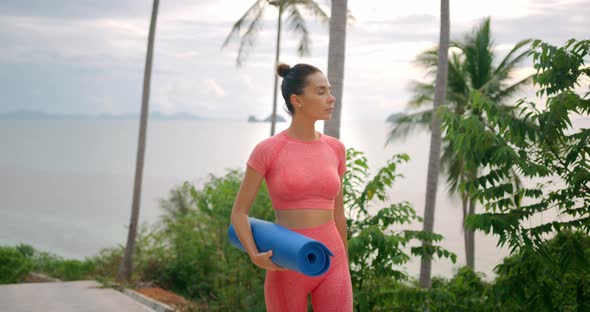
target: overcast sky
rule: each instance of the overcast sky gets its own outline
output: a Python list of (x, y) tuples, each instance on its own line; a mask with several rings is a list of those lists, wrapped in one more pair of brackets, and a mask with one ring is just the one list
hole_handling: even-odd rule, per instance
[[(0, 7), (0, 113), (18, 110), (38, 110), (53, 113), (78, 114), (121, 114), (139, 111), (151, 5), (150, 0), (63, 0), (57, 1), (35, 0), (2, 0)], [(156, 37), (150, 109), (164, 113), (187, 112), (210, 118), (244, 120), (250, 115), (264, 117), (271, 113), (276, 22), (276, 9), (268, 7), (256, 42), (242, 67), (235, 67), (237, 43), (221, 50), (221, 45), (236, 20), (250, 7), (254, 0), (162, 0), (160, 6)], [(349, 8), (357, 20), (348, 27), (342, 120), (382, 120), (393, 112), (403, 111), (409, 96), (408, 85), (412, 80), (424, 78), (422, 71), (412, 65), (413, 58), (421, 51), (437, 44), (439, 27), (439, 1), (348, 0)], [(526, 38), (539, 38), (554, 44), (563, 44), (568, 38), (590, 39), (590, 0), (499, 0), (493, 1), (451, 0), (451, 39), (458, 39), (478, 25), (485, 16), (491, 16), (491, 28), (498, 54), (502, 56), (517, 42)], [(313, 17), (308, 16), (308, 25), (311, 30), (311, 56), (302, 58), (295, 55), (296, 38), (285, 30), (280, 59), (292, 65), (299, 62), (311, 63), (326, 71), (328, 44), (328, 27), (313, 21)], [(528, 62), (516, 74), (523, 75), (532, 71)], [(317, 0), (329, 14), (326, 0)]]

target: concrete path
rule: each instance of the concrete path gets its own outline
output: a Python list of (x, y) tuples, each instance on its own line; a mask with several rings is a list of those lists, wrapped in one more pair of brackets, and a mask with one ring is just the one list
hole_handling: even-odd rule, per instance
[(43, 283), (30, 283), (22, 284), (0, 285), (0, 311), (14, 312), (96, 312), (101, 311), (118, 312), (153, 312), (155, 311), (135, 301), (129, 297), (113, 289), (107, 288), (100, 288), (100, 283), (93, 281), (77, 281), (75, 282)]

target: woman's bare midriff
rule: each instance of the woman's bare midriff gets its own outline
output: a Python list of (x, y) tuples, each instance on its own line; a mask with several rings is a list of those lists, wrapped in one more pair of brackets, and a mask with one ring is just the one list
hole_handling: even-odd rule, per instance
[(281, 225), (288, 228), (298, 228), (313, 227), (328, 223), (329, 221), (333, 219), (333, 210), (319, 209), (291, 209), (287, 210), (275, 210), (276, 222)]

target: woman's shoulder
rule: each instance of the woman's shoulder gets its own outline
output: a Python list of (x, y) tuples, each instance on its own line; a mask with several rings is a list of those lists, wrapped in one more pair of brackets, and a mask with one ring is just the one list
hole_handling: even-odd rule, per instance
[(271, 151), (283, 145), (284, 141), (285, 141), (281, 134), (282, 133), (279, 133), (264, 139), (258, 142), (255, 147), (255, 150), (267, 151)]
[(284, 139), (282, 132), (278, 132), (280, 133), (275, 134), (260, 141), (259, 141), (258, 145), (267, 145), (278, 144), (285, 140)]

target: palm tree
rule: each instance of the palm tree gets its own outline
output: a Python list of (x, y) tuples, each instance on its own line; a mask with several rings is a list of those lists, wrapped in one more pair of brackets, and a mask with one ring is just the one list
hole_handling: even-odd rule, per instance
[(174, 189), (170, 190), (169, 197), (166, 199), (160, 199), (160, 205), (165, 211), (167, 215), (174, 217), (179, 217), (184, 216), (189, 213), (193, 201), (191, 197), (190, 190), (184, 185), (173, 188)]
[(129, 281), (133, 270), (133, 258), (135, 247), (135, 242), (139, 217), (142, 180), (146, 140), (147, 124), (149, 108), (150, 83), (151, 79), (153, 52), (154, 40), (157, 21), (157, 16), (159, 0), (154, 0), (149, 31), (147, 51), (143, 85), (142, 101), (137, 154), (131, 216), (126, 247), (123, 259), (119, 267), (118, 278), (119, 281)]
[(340, 138), (340, 124), (342, 105), (343, 82), (344, 72), (346, 40), (347, 10), (347, 0), (332, 0), (331, 9), (328, 62), (328, 79), (332, 86), (332, 92), (336, 99), (334, 106), (333, 118), (324, 122), (324, 133), (336, 138)]
[[(299, 56), (309, 55), (309, 47), (310, 43), (309, 32), (302, 14), (300, 8), (305, 9), (325, 23), (330, 19), (315, 1), (309, 0), (257, 0), (235, 24), (221, 47), (226, 47), (233, 38), (239, 39), (240, 43), (236, 62), (239, 67), (244, 59), (247, 47), (253, 46), (260, 27), (262, 17), (265, 9), (270, 5), (278, 8), (278, 17), (276, 47), (275, 60), (275, 68), (278, 63), (280, 52), (280, 45), (282, 29), (282, 20), (283, 14), (288, 13), (287, 22), (292, 30), (300, 36), (297, 51)], [(273, 106), (271, 120), (271, 136), (275, 134), (277, 101), (278, 77), (273, 69), (274, 84), (273, 99)]]
[[(432, 131), (431, 136), (427, 180), (426, 197), (424, 215), (423, 231), (431, 232), (433, 231), (436, 196), (438, 183), (440, 150), (441, 142), (441, 123), (440, 119), (435, 112), (431, 118), (431, 125)], [(450, 27), (449, 18), (449, 0), (441, 0), (441, 15), (439, 45), (440, 51), (438, 54), (438, 69), (436, 77), (433, 107), (433, 113), (441, 106), (446, 98), (447, 84), (448, 52)], [(431, 259), (428, 257), (423, 257), (421, 261), (420, 274), (420, 285), (424, 288), (431, 288)], [(428, 242), (424, 242), (422, 246), (430, 244)]]
[[(507, 107), (504, 103), (531, 80), (531, 75), (511, 84), (513, 70), (529, 53), (529, 49), (521, 49), (531, 41), (524, 40), (516, 44), (513, 48), (496, 67), (493, 63), (496, 56), (494, 52), (490, 28), (490, 19), (486, 18), (473, 32), (467, 35), (461, 41), (450, 44), (459, 51), (452, 54), (448, 64), (448, 92), (447, 101), (453, 111), (459, 115), (464, 114), (470, 105), (470, 95), (473, 90), (478, 90), (498, 104), (500, 108)], [(460, 147), (452, 146), (446, 139), (443, 146), (443, 154), (440, 160), (443, 171), (446, 172), (449, 191), (452, 195), (459, 192), (459, 184), (476, 179), (479, 175), (479, 168), (465, 161), (456, 150)], [(388, 143), (400, 137), (405, 137), (416, 127), (428, 128), (432, 118), (432, 110), (428, 109), (413, 113), (397, 120), (389, 134)], [(420, 108), (432, 102), (433, 83), (413, 83), (413, 97), (408, 105), (410, 109)], [(427, 69), (430, 74), (437, 73), (438, 63), (437, 49), (431, 49), (420, 54), (415, 62)], [(474, 233), (470, 231), (464, 232), (467, 265), (474, 269)], [(467, 196), (466, 192), (461, 192), (463, 219), (475, 212), (476, 202)], [(513, 173), (513, 178), (518, 181), (517, 175)]]

